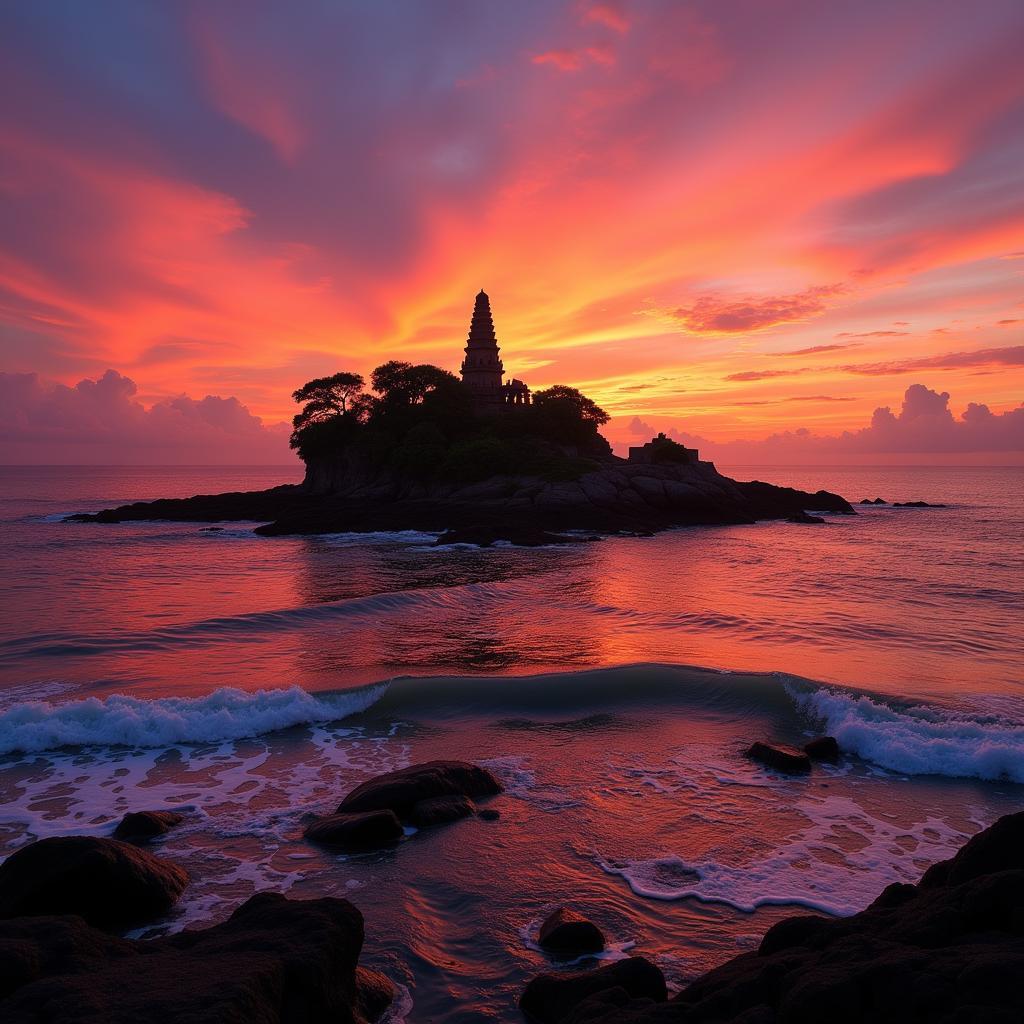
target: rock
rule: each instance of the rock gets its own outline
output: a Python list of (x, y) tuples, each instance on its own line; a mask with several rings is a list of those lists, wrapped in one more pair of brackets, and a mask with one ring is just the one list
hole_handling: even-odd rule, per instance
[(630, 999), (663, 1003), (667, 998), (665, 979), (658, 967), (643, 957), (632, 957), (592, 971), (570, 974), (546, 974), (535, 978), (529, 982), (519, 1002), (520, 1008), (528, 1020), (537, 1024), (556, 1024), (567, 1019), (578, 1006), (598, 994), (619, 989)]
[(500, 783), (488, 770), (468, 762), (438, 761), (427, 762), (382, 775), (363, 783), (346, 796), (338, 808), (338, 814), (378, 810), (390, 810), (400, 819), (407, 820), (414, 806), (421, 801), (444, 796), (465, 796), (477, 798), (496, 794), (502, 791)]
[(395, 996), (395, 985), (383, 974), (361, 966), (356, 968), (355, 975), (356, 991), (354, 1008), (358, 1017), (370, 1024), (377, 1021), (392, 1004)]
[(803, 750), (784, 744), (771, 743), (766, 741), (756, 741), (746, 752), (746, 756), (779, 771), (790, 773), (805, 773), (811, 771), (811, 759)]
[(381, 1015), (387, 980), (356, 968), (363, 941), (363, 917), (348, 901), (338, 899), (294, 900), (264, 892), (249, 899), (225, 922), (212, 927), (145, 941), (124, 940), (95, 930), (76, 917), (21, 918), (0, 923), (0, 947), (4, 952), (3, 984), (0, 988), (0, 1018), (9, 1024), (140, 1024), (147, 1021), (186, 1024), (303, 1024), (326, 1020), (338, 1024), (365, 1024)]
[(892, 507), (915, 508), (946, 508), (946, 504), (933, 504), (923, 501), (912, 501), (908, 502), (894, 502)]
[(113, 839), (79, 836), (47, 838), (16, 850), (0, 867), (0, 918), (61, 914), (74, 914), (99, 927), (127, 926), (160, 917), (170, 910), (188, 883), (188, 874), (183, 868), (127, 843)]
[(164, 834), (184, 820), (183, 815), (169, 811), (141, 811), (126, 813), (113, 833), (114, 838), (132, 842), (146, 841)]
[(604, 936), (598, 927), (588, 920), (572, 910), (562, 907), (550, 914), (541, 925), (538, 934), (538, 943), (546, 952), (563, 959), (573, 959), (581, 955), (602, 952), (605, 947)]
[(309, 825), (304, 832), (304, 837), (314, 843), (339, 849), (355, 851), (390, 845), (402, 838), (404, 832), (401, 822), (391, 810), (377, 810), (368, 812), (338, 813), (322, 818)]
[(873, 500), (865, 498), (860, 501), (860, 504), (865, 505), (882, 505), (887, 504), (886, 500), (879, 497), (875, 497), (877, 498)]
[(803, 915), (782, 920), (767, 931), (757, 951), (742, 954), (697, 979), (663, 1005), (596, 981), (601, 971), (572, 978), (590, 978), (590, 989), (559, 988), (560, 978), (536, 979), (523, 995), (524, 1008), (533, 1021), (570, 1024), (815, 1024), (826, 1021), (847, 1024), (995, 1024), (1024, 1021), (1024, 988), (1019, 984), (1024, 968), (1024, 814), (1006, 816), (968, 842), (953, 858), (929, 868), (919, 885), (890, 884), (868, 909), (845, 919)]
[(826, 521), (823, 517), (811, 515), (805, 512), (800, 512), (787, 518), (786, 522), (800, 524), (824, 524)]
[(408, 819), (411, 824), (418, 828), (427, 828), (472, 816), (476, 813), (476, 807), (472, 800), (462, 795), (434, 797), (419, 801), (413, 806)]
[(483, 808), (478, 810), (478, 817), (483, 820), (488, 821), (495, 821), (499, 819), (501, 815), (499, 810), (495, 808)]
[(812, 761), (818, 761), (837, 762), (840, 757), (840, 748), (835, 738), (831, 736), (824, 736), (813, 739), (804, 745), (803, 750)]

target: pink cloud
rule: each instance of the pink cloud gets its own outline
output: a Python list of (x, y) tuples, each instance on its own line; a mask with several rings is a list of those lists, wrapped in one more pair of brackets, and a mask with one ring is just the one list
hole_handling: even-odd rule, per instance
[(137, 399), (135, 382), (111, 369), (97, 379), (83, 379), (73, 387), (45, 382), (36, 374), (0, 373), (0, 463), (81, 464), (182, 463), (213, 464), (281, 464), (294, 461), (287, 444), (289, 430), (286, 424), (266, 425), (235, 398), (208, 396), (198, 400), (183, 396), (160, 400), (147, 407)]
[(687, 330), (694, 333), (726, 334), (758, 331), (785, 323), (801, 322), (823, 313), (828, 305), (828, 300), (844, 290), (840, 285), (829, 285), (813, 287), (795, 294), (735, 300), (709, 295), (700, 297), (693, 305), (676, 309), (670, 315)]

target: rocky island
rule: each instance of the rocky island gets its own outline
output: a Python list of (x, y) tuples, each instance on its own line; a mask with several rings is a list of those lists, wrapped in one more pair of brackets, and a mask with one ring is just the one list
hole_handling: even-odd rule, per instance
[(571, 540), (564, 531), (591, 533), (648, 532), (679, 526), (750, 523), (768, 518), (818, 523), (808, 512), (855, 513), (846, 499), (826, 491), (810, 493), (760, 482), (738, 482), (723, 475), (697, 453), (662, 434), (620, 459), (598, 430), (610, 417), (577, 389), (560, 384), (534, 393), (521, 379), (505, 380), (487, 294), (481, 291), (476, 297), (460, 378), (438, 367), (391, 361), (373, 371), (368, 394), (362, 376), (344, 371), (308, 382), (293, 395), (304, 408), (295, 418), (291, 443), (307, 467), (304, 482), (257, 492), (239, 492), (136, 503), (70, 519), (108, 523), (142, 520), (262, 522), (257, 533), (272, 535), (404, 530), (448, 532), (442, 541), (540, 543)]

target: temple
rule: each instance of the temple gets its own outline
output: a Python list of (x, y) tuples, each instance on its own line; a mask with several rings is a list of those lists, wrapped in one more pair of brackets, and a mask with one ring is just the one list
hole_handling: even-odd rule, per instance
[(522, 380), (514, 379), (503, 383), (504, 370), (495, 333), (488, 295), (482, 289), (476, 296), (461, 372), (463, 384), (471, 393), (476, 409), (480, 412), (500, 412), (510, 407), (530, 404), (530, 389)]

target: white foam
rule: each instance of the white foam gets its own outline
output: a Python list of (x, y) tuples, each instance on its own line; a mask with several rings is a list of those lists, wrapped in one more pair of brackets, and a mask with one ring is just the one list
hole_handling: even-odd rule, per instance
[(161, 747), (181, 743), (207, 743), (241, 739), (300, 725), (336, 721), (369, 708), (386, 691), (386, 684), (338, 694), (313, 695), (297, 687), (247, 692), (234, 688), (221, 688), (203, 697), (171, 697), (145, 700), (122, 694), (57, 703), (38, 700), (21, 701), (0, 711), (0, 754), (47, 751), (69, 746), (108, 746)]
[[(885, 886), (894, 882), (918, 881), (923, 865), (948, 857), (964, 841), (964, 835), (940, 819), (929, 817), (912, 829), (869, 816), (857, 802), (847, 796), (802, 799), (798, 808), (810, 823), (765, 857), (731, 864), (725, 856), (693, 862), (672, 854), (647, 859), (614, 860), (595, 855), (595, 861), (606, 873), (622, 876), (637, 895), (660, 900), (696, 899), (702, 902), (727, 904), (745, 913), (770, 905), (796, 905), (840, 916), (852, 915), (867, 906)], [(853, 835), (856, 844), (843, 840)]]
[(984, 713), (973, 715), (967, 710), (920, 706), (898, 709), (866, 696), (857, 696), (830, 689), (801, 692), (790, 686), (789, 692), (800, 709), (837, 739), (841, 748), (887, 770), (910, 775), (930, 774), (991, 780), (1005, 779), (1024, 784), (1024, 723)]

